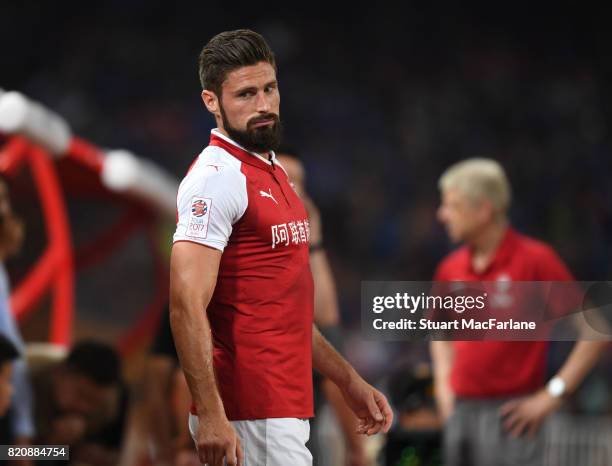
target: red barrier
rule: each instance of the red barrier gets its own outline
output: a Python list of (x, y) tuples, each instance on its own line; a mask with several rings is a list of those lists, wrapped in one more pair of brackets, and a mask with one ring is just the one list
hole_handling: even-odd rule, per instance
[(11, 176), (15, 174), (27, 160), (27, 156), (28, 144), (26, 140), (20, 137), (12, 137), (0, 151), (0, 172), (7, 176)]
[[(52, 292), (52, 303), (49, 334), (50, 342), (68, 347), (72, 338), (74, 315), (75, 261), (66, 205), (54, 160), (45, 150), (20, 137), (14, 136), (9, 139), (0, 150), (0, 173), (14, 177), (26, 162), (31, 170), (45, 223), (48, 243), (44, 253), (27, 275), (14, 289), (11, 298), (12, 309), (18, 320), (22, 321), (28, 317), (47, 291)], [(78, 268), (91, 266), (103, 260), (137, 230), (148, 224), (147, 239), (153, 253), (155, 276), (155, 295), (136, 322), (120, 337), (118, 345), (122, 354), (128, 354), (138, 348), (154, 331), (158, 324), (160, 316), (168, 301), (168, 275), (167, 266), (157, 247), (151, 225), (155, 218), (141, 206), (131, 208), (113, 225), (91, 242), (79, 249), (76, 263)], [(76, 137), (70, 142), (69, 151), (65, 156), (76, 162), (85, 170), (101, 174), (105, 156), (99, 148)]]
[[(42, 258), (17, 287), (11, 297), (11, 306), (18, 320), (23, 320), (34, 308), (47, 289), (52, 289), (52, 308), (49, 338), (51, 343), (68, 346), (71, 341), (74, 306), (74, 272), (70, 229), (65, 204), (56, 171), (52, 160), (46, 151), (35, 145), (13, 145), (10, 140), (8, 147), (26, 154), (37, 189), (42, 212), (45, 222), (48, 243)], [(19, 157), (7, 151), (9, 163), (7, 165), (11, 168)], [(14, 168), (9, 174), (15, 174)]]
[(99, 174), (102, 170), (104, 158), (104, 154), (95, 146), (77, 137), (73, 137), (70, 143), (67, 155), (68, 157), (77, 162), (84, 167)]

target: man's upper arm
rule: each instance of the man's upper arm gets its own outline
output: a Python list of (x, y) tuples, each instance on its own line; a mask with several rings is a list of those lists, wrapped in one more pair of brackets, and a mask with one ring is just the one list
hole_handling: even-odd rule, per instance
[(577, 310), (581, 307), (582, 295), (579, 285), (574, 282), (574, 278), (567, 266), (558, 254), (549, 245), (545, 245), (535, 251), (536, 275), (536, 280), (540, 281), (549, 282), (542, 289), (545, 308), (544, 319), (558, 319), (566, 317), (571, 317), (575, 326), (579, 323), (575, 319)]
[[(189, 307), (207, 305), (215, 285), (222, 253), (229, 240), (234, 225), (242, 216), (247, 208), (246, 179), (237, 168), (227, 165), (207, 165), (203, 159), (198, 162), (181, 183), (177, 197), (177, 222), (172, 253), (171, 268), (171, 302), (173, 306)], [(204, 297), (204, 302), (199, 301)]]
[(217, 279), (222, 252), (217, 249), (188, 241), (180, 241), (173, 244), (171, 263), (171, 308), (190, 308), (194, 306), (206, 306), (212, 295)]

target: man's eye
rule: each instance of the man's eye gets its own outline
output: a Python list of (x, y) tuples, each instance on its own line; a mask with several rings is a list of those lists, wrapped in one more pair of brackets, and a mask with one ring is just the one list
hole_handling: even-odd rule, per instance
[(250, 91), (246, 91), (239, 94), (239, 97), (243, 98), (252, 96), (254, 94)]

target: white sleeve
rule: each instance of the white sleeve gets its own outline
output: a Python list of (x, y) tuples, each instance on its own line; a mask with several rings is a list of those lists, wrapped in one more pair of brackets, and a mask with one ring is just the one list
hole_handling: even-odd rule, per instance
[(233, 226), (243, 215), (247, 207), (248, 201), (246, 189), (246, 178), (241, 172), (233, 167), (225, 166), (209, 166), (192, 168), (180, 185), (177, 198), (177, 227), (172, 241), (187, 241), (199, 243), (223, 251), (228, 242)]

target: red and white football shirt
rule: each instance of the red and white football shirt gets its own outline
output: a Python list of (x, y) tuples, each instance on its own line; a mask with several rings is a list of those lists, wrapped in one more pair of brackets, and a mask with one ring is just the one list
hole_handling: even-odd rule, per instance
[(248, 151), (214, 129), (209, 144), (197, 158), (179, 187), (177, 206), (177, 227), (173, 241), (191, 241), (223, 251), (216, 288), (207, 310), (212, 332), (214, 349), (214, 364), (220, 392), (229, 421), (285, 417), (307, 418), (313, 416), (312, 363), (313, 282), (309, 264), (309, 227), (307, 214), (303, 204), (289, 183), (286, 173), (270, 152), (269, 159)]

